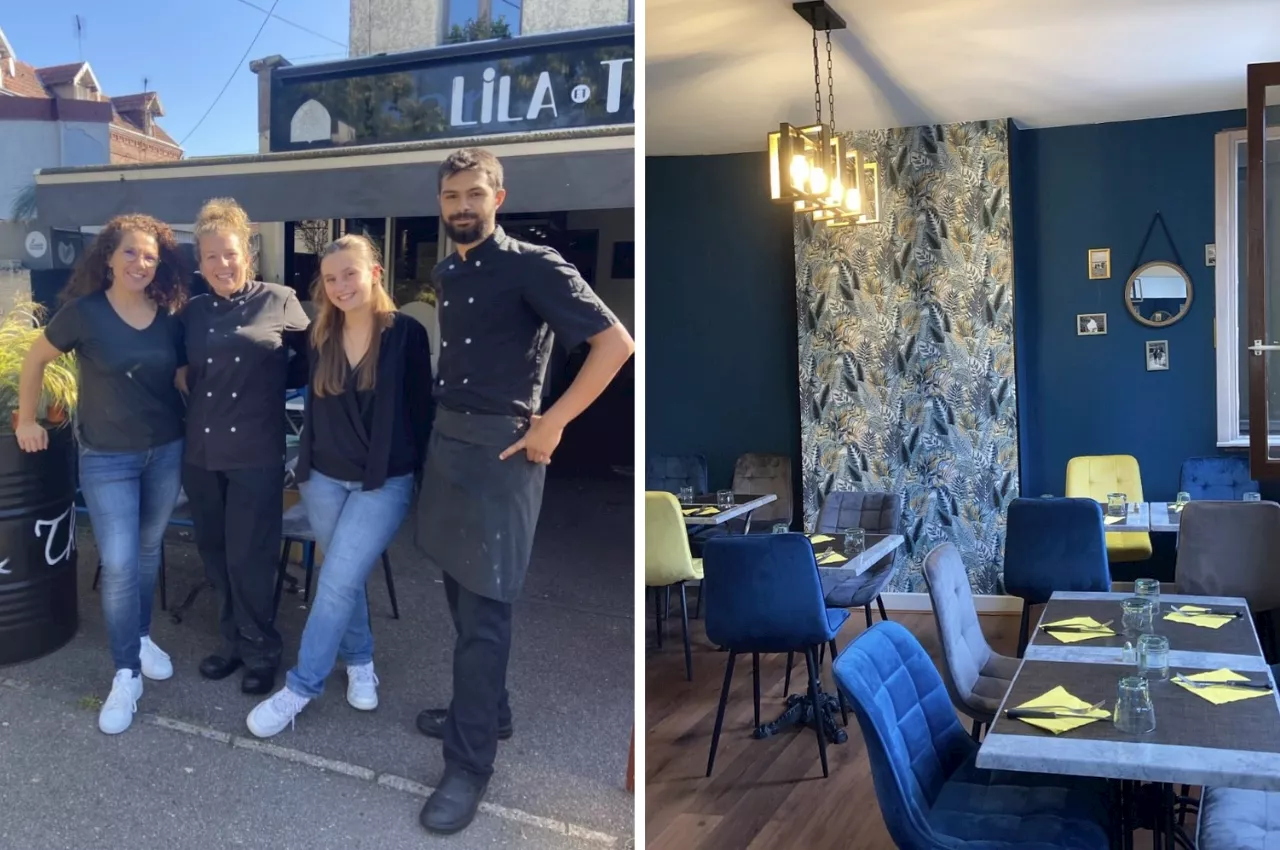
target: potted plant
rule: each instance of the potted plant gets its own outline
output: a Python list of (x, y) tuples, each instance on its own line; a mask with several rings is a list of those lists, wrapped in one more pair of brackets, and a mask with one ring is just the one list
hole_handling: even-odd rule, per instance
[(53, 652), (72, 639), (78, 626), (75, 535), (76, 443), (71, 424), (78, 398), (78, 375), (74, 355), (62, 355), (46, 367), (36, 416), (48, 430), (48, 449), (29, 454), (19, 448), (13, 432), (16, 427), (19, 381), (25, 356), (42, 331), (43, 308), (28, 299), (15, 303), (0, 319), (0, 412), (7, 412), (8, 429), (0, 428), (0, 609), (7, 612), (0, 620), (0, 666), (25, 661)]

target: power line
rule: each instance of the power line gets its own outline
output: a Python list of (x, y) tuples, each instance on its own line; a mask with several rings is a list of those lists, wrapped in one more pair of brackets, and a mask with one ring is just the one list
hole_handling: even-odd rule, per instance
[(268, 10), (248, 0), (237, 0), (235, 1), (261, 12), (267, 13), (269, 17), (274, 17), (276, 20), (341, 47), (346, 50), (348, 45), (298, 23), (270, 14)]
[(243, 55), (236, 65), (223, 87), (205, 112), (196, 124), (178, 143), (180, 148), (202, 124), (219, 101), (241, 69), (265, 27), (273, 16), (274, 10), (281, 0), (273, 0), (271, 9), (267, 11), (262, 23)]

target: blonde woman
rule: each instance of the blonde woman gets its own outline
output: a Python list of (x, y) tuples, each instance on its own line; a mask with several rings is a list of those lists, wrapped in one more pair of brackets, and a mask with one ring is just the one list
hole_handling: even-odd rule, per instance
[(194, 232), (200, 271), (212, 292), (192, 298), (182, 316), (188, 367), (182, 379), (188, 392), (187, 433), (182, 481), (191, 505), (197, 543), (208, 577), (221, 594), (221, 646), (199, 664), (202, 677), (221, 680), (245, 665), (241, 688), (247, 694), (265, 694), (274, 687), (283, 644), (274, 624), (274, 585), (281, 542), (285, 444), (284, 390), (305, 384), (306, 331), (310, 322), (295, 293), (288, 287), (252, 280), (251, 229), (248, 215), (231, 199), (212, 199), (199, 212)]
[(426, 331), (417, 321), (397, 311), (385, 288), (376, 250), (366, 237), (348, 234), (329, 245), (321, 254), (320, 273), (312, 297), (319, 310), (312, 332), (310, 397), (306, 406), (297, 474), (310, 523), (325, 556), (314, 601), (303, 633), (296, 666), (286, 675), (286, 686), (259, 705), (247, 716), (248, 729), (258, 737), (271, 737), (291, 725), (298, 713), (323, 691), (324, 682), (341, 656), (348, 675), (347, 701), (354, 709), (373, 710), (378, 703), (365, 585), (369, 574), (407, 516), (422, 469), (434, 412), (429, 344)]

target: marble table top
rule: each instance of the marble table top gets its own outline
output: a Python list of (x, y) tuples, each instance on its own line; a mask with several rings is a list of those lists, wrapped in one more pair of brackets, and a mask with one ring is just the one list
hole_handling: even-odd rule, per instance
[(1147, 503), (1150, 520), (1150, 532), (1178, 532), (1180, 527), (1179, 523), (1181, 514), (1177, 511), (1170, 511), (1168, 502)]
[[(863, 553), (835, 567), (819, 566), (819, 573), (829, 578), (837, 578), (841, 576), (860, 575), (868, 570), (884, 557), (903, 545), (904, 539), (903, 535), (893, 534), (884, 535), (866, 534), (867, 545)], [(824, 544), (817, 544), (814, 549), (819, 554), (826, 548)], [(837, 544), (842, 537), (837, 534), (831, 534)]]
[(1103, 503), (1104, 525), (1106, 532), (1141, 532), (1150, 530), (1150, 517), (1147, 503), (1130, 503), (1130, 511), (1123, 519), (1110, 517), (1106, 514), (1107, 506)]
[[(1057, 736), (1003, 716), (1004, 703), (981, 746), (976, 764), (983, 768), (1197, 785), (1210, 785), (1280, 791), (1280, 689), (1265, 697), (1215, 706), (1191, 694), (1164, 692), (1176, 686), (1164, 681), (1153, 688), (1158, 730), (1146, 736), (1126, 736), (1105, 720)], [(1015, 705), (1035, 695), (1019, 693), (1019, 679), (1034, 690), (1053, 677), (1052, 665), (1062, 663), (1062, 678), (1076, 681), (1072, 688), (1091, 691), (1081, 698), (1108, 699), (1108, 707), (1113, 706), (1121, 649), (1113, 646), (1057, 645), (1045, 643), (1029, 647), (1005, 701)], [(1171, 670), (1207, 670), (1225, 667), (1247, 674), (1263, 674), (1276, 685), (1264, 660), (1250, 616), (1242, 619), (1253, 636), (1248, 654), (1202, 652), (1171, 647)], [(1245, 599), (1232, 597), (1201, 597), (1173, 594), (1161, 596), (1161, 603), (1186, 603), (1248, 609)], [(1065, 592), (1055, 592), (1046, 614), (1057, 600), (1098, 601), (1118, 602), (1132, 594)], [(1166, 705), (1166, 715), (1176, 710), (1181, 723), (1171, 721), (1160, 727), (1161, 705)], [(1231, 730), (1239, 727), (1239, 746), (1230, 738)], [(1194, 723), (1187, 724), (1188, 712), (1199, 711)], [(1257, 745), (1260, 736), (1278, 744)], [(1085, 664), (1087, 676), (1081, 679), (1079, 668)], [(1214, 746), (1204, 745), (1212, 737)]]
[[(735, 506), (708, 516), (690, 516), (686, 514), (683, 518), (686, 526), (711, 526), (720, 525), (733, 519), (743, 516), (777, 500), (776, 494), (769, 494), (758, 496), (753, 495), (735, 494)], [(704, 494), (696, 497), (691, 504), (681, 504), (682, 511), (692, 507), (716, 507), (715, 494)]]

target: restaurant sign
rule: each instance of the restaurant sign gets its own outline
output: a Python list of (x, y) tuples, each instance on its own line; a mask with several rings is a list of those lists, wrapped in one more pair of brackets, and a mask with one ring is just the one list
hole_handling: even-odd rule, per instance
[(430, 50), (313, 66), (277, 68), (272, 75), (271, 150), (282, 151), (378, 144), (589, 127), (634, 124), (634, 28), (627, 26), (554, 37), (538, 36), (450, 46)]

